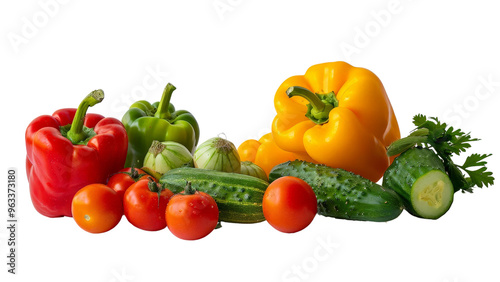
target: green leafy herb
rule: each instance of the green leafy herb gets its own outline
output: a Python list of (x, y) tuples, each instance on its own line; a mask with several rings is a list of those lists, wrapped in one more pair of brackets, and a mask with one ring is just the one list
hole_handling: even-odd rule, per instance
[(391, 156), (399, 154), (415, 146), (425, 146), (430, 149), (434, 149), (435, 153), (442, 159), (446, 170), (453, 184), (455, 191), (463, 191), (472, 192), (472, 188), (476, 186), (481, 188), (485, 186), (493, 185), (494, 179), (492, 172), (487, 171), (485, 158), (491, 156), (491, 154), (473, 154), (467, 157), (463, 165), (456, 165), (452, 160), (452, 155), (459, 155), (471, 147), (471, 142), (480, 140), (471, 137), (469, 133), (465, 133), (459, 129), (454, 129), (453, 127), (441, 122), (435, 117), (428, 118), (424, 115), (419, 114), (413, 117), (413, 123), (417, 128), (408, 136), (392, 143), (387, 150), (387, 154)]

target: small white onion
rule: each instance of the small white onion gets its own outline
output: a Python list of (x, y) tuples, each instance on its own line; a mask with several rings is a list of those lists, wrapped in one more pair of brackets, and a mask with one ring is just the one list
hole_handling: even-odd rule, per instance
[(206, 141), (199, 145), (194, 154), (194, 163), (195, 167), (200, 168), (228, 172), (240, 173), (241, 167), (240, 158), (236, 148), (232, 142), (220, 137), (215, 137)]
[(160, 174), (163, 174), (172, 169), (187, 166), (193, 167), (193, 158), (191, 154), (187, 148), (181, 144), (173, 141), (167, 141), (161, 142), (154, 140), (148, 152), (145, 157), (144, 162), (144, 167), (156, 172)]
[(243, 161), (245, 162), (241, 162), (241, 174), (244, 174), (262, 179), (266, 181), (268, 181), (268, 179), (267, 175), (263, 169), (259, 166), (252, 162), (248, 161)]

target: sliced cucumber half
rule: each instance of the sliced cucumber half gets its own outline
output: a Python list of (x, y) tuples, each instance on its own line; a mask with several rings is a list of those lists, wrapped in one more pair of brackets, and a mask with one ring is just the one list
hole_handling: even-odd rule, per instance
[(452, 205), (454, 192), (453, 186), (448, 176), (443, 172), (439, 170), (432, 170), (423, 175), (415, 181), (411, 189), (411, 205), (416, 213), (423, 218), (436, 219), (440, 217), (446, 213)]
[(406, 210), (413, 215), (423, 218), (436, 219), (445, 214), (449, 209), (453, 201), (454, 190), (453, 185), (448, 175), (446, 174), (444, 166), (440, 158), (431, 150), (424, 148), (414, 147), (404, 152), (398, 156), (385, 172), (382, 186), (394, 190), (402, 199)]

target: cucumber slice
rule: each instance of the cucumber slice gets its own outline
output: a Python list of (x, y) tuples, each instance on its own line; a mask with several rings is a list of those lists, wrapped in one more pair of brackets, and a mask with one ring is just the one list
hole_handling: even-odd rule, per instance
[(439, 170), (434, 170), (428, 172), (416, 180), (411, 189), (411, 203), (414, 211), (420, 216), (424, 218), (435, 219), (440, 217), (448, 211), (453, 201), (454, 190), (451, 182), (447, 174)]
[(419, 147), (414, 147), (404, 152), (396, 158), (386, 171), (384, 175), (382, 186), (393, 190), (402, 198), (406, 210), (410, 213), (418, 217), (433, 219), (437, 219), (446, 213), (449, 209), (453, 201), (454, 189), (449, 177), (446, 173), (443, 163), (439, 157), (431, 150)]

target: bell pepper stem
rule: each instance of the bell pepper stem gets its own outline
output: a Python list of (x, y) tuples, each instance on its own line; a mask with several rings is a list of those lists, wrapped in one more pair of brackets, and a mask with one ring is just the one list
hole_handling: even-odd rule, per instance
[(317, 124), (323, 124), (328, 122), (329, 118), (329, 114), (332, 109), (338, 106), (339, 103), (334, 93), (332, 92), (325, 94), (317, 94), (312, 92), (306, 88), (297, 86), (289, 87), (286, 92), (289, 98), (296, 96), (306, 99), (310, 103), (307, 105), (308, 109), (306, 115), (308, 118)]
[(70, 129), (67, 133), (67, 137), (73, 144), (77, 144), (87, 138), (87, 134), (83, 131), (85, 116), (88, 108), (93, 106), (101, 102), (104, 98), (104, 92), (100, 89), (93, 91), (85, 97), (78, 107), (72, 122)]
[(168, 83), (164, 89), (158, 108), (155, 114), (155, 117), (163, 119), (170, 119), (171, 117), (171, 113), (170, 113), (168, 108), (169, 108), (170, 101), (173, 91), (177, 88), (170, 83)]
[(293, 86), (288, 88), (286, 92), (289, 98), (296, 96), (298, 96), (306, 99), (312, 106), (314, 108), (318, 111), (323, 111), (325, 107), (325, 105), (317, 95), (309, 90), (303, 87), (295, 86)]

